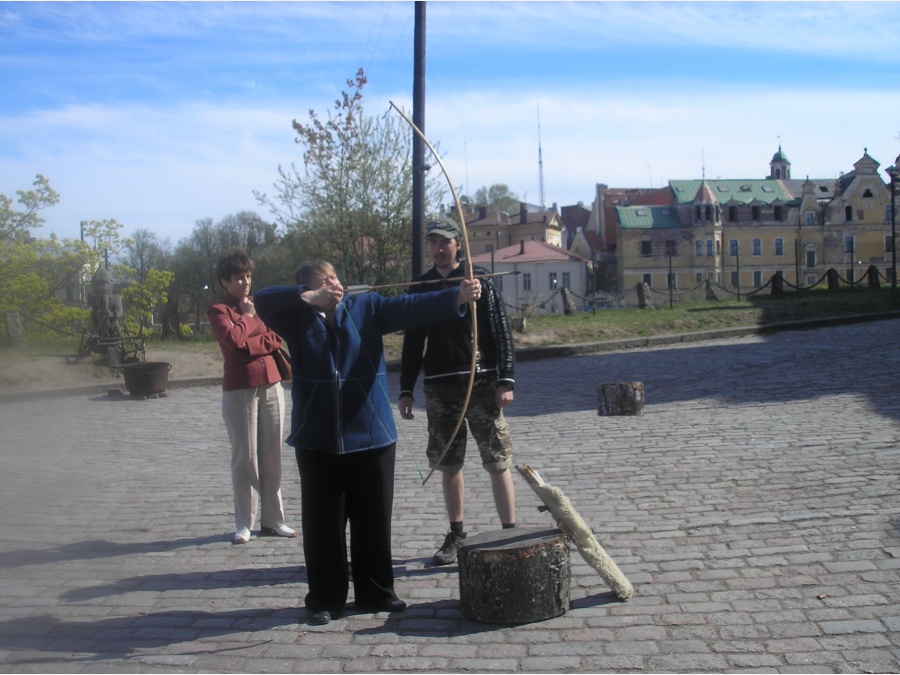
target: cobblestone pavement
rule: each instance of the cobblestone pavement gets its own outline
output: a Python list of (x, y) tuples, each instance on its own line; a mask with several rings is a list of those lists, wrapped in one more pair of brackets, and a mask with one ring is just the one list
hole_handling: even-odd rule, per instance
[[(900, 320), (873, 323), (521, 363), (510, 421), (517, 462), (529, 464), (566, 493), (637, 590), (633, 599), (619, 603), (595, 572), (573, 551), (571, 609), (558, 618), (517, 626), (483, 624), (462, 617), (456, 566), (436, 568), (429, 563), (447, 528), (438, 478), (423, 486), (413, 456), (424, 473), (425, 415), (418, 395), (416, 420), (401, 423), (393, 540), (398, 591), (411, 607), (403, 614), (352, 614), (323, 627), (308, 626), (301, 608), (305, 577), (300, 539), (255, 538), (244, 547), (230, 544), (232, 522), (228, 450), (217, 387), (174, 388), (168, 397), (143, 401), (97, 395), (0, 404), (0, 509), (7, 521), (0, 534), (0, 672), (776, 672), (900, 672), (900, 399), (897, 395)], [(598, 382), (643, 381), (647, 404), (641, 417), (599, 417), (595, 406)], [(499, 529), (486, 474), (474, 465), (467, 472), (467, 529), (471, 534)], [(530, 527), (554, 526), (525, 482), (517, 476), (519, 524)], [(284, 497), (290, 524), (299, 525), (299, 484), (292, 454), (286, 447)]]

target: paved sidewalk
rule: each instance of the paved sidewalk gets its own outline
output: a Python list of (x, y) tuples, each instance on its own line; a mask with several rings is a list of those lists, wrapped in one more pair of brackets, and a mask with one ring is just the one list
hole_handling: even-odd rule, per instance
[[(218, 387), (175, 388), (167, 398), (142, 401), (94, 395), (0, 404), (0, 512), (6, 516), (0, 540), (0, 672), (817, 672), (900, 672), (900, 398), (897, 387), (900, 319), (863, 324), (520, 363), (515, 403), (509, 410), (517, 463), (528, 463), (567, 494), (637, 590), (634, 598), (620, 603), (573, 550), (572, 608), (563, 617), (521, 626), (498, 626), (467, 621), (460, 612), (456, 568), (433, 568), (429, 562), (446, 529), (438, 476), (423, 487), (414, 458), (424, 473), (425, 411), (400, 426), (394, 532), (397, 590), (411, 605), (402, 615), (351, 615), (320, 628), (304, 624), (305, 573), (299, 539), (256, 538), (245, 546), (233, 546), (228, 446), (220, 415)], [(597, 382), (643, 381), (647, 402), (643, 417), (597, 417)], [(467, 472), (467, 529), (471, 534), (499, 529), (486, 474), (474, 465)], [(554, 525), (524, 481), (517, 476), (519, 523), (530, 528)], [(286, 447), (284, 497), (289, 523), (299, 527), (299, 482), (292, 454)]]

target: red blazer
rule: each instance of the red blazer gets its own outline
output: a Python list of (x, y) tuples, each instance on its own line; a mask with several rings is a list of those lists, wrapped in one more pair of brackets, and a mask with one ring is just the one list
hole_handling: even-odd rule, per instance
[(207, 311), (212, 331), (218, 342), (224, 357), (223, 390), (227, 391), (250, 388), (281, 382), (281, 377), (271, 353), (281, 346), (282, 340), (276, 333), (268, 328), (258, 316), (245, 316), (240, 312), (238, 299), (229, 295), (222, 303), (211, 305)]

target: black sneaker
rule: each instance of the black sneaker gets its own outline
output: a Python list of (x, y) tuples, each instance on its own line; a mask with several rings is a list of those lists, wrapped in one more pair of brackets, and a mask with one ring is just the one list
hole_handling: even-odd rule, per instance
[(453, 564), (457, 559), (458, 549), (463, 539), (467, 538), (465, 532), (461, 536), (450, 531), (446, 536), (442, 545), (433, 558), (434, 564), (439, 566)]

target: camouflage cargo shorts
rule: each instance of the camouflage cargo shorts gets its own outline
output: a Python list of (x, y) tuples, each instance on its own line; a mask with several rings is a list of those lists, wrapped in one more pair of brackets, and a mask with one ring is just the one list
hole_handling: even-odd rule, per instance
[[(438, 471), (451, 472), (459, 470), (464, 464), (467, 441), (467, 426), (477, 444), (484, 469), (495, 472), (509, 468), (512, 463), (512, 448), (507, 421), (495, 402), (496, 377), (489, 380), (476, 381), (464, 422), (445, 457), (437, 467)], [(426, 453), (432, 469), (443, 451), (458, 420), (467, 389), (468, 382), (457, 382), (437, 384), (426, 382), (424, 386), (425, 404), (428, 423), (429, 439)]]

